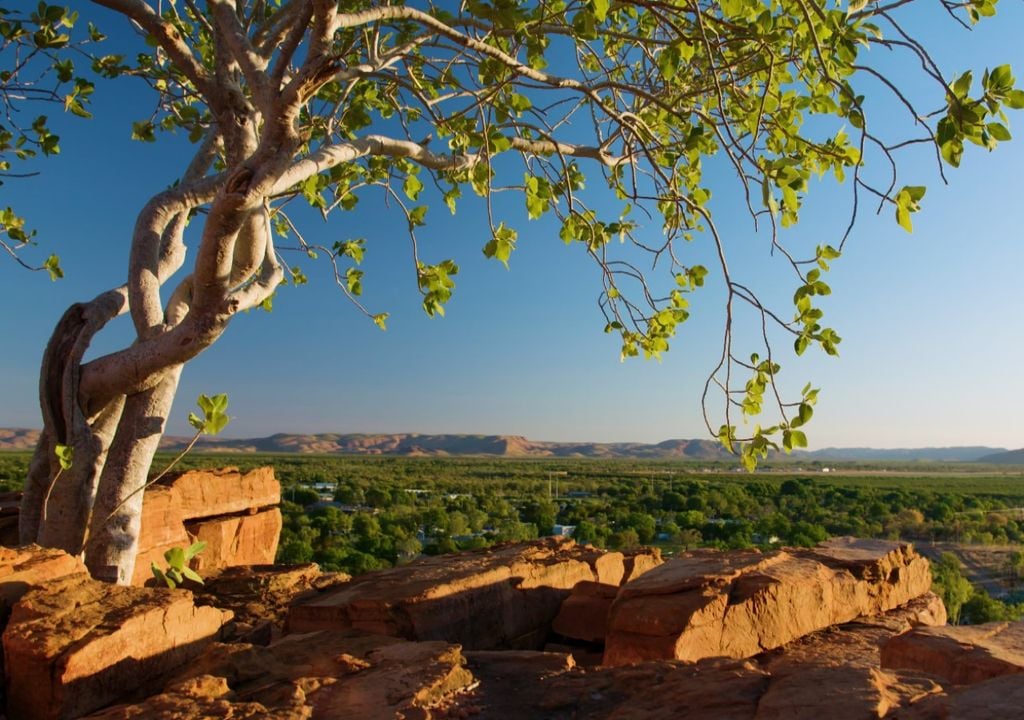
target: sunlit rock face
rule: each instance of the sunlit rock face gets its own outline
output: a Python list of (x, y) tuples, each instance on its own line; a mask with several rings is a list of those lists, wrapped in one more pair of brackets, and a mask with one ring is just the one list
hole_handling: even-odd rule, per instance
[[(913, 669), (929, 673), (955, 685), (973, 684), (1005, 675), (1024, 673), (1024, 622), (995, 622), (974, 626), (923, 627), (892, 638), (882, 647), (881, 664), (887, 668)], [(1024, 683), (1024, 675), (1020, 675), (1019, 682)]]
[(26, 592), (14, 606), (3, 636), (7, 691), (6, 706), (8, 717), (30, 720), (60, 720), (79, 717), (148, 686), (157, 678), (197, 657), (211, 641), (215, 640), (232, 613), (212, 607), (197, 607), (189, 591), (115, 586), (93, 580), (83, 573), (75, 573), (41, 583)]
[(691, 661), (720, 656), (735, 658), (750, 657), (817, 630), (862, 616), (878, 615), (929, 592), (931, 582), (929, 563), (908, 545), (885, 541), (836, 538), (811, 549), (789, 549), (762, 553), (755, 550), (723, 553), (711, 550), (688, 552), (661, 565), (622, 587), (610, 611), (604, 664), (617, 665), (653, 659), (674, 659)]
[(407, 565), (364, 575), (343, 586), (299, 602), (290, 609), (287, 622), (288, 632), (305, 632), (324, 629), (354, 629), (417, 640), (444, 639), (474, 649), (541, 649), (562, 603), (579, 581), (619, 583), (626, 573), (623, 553), (609, 553), (562, 538), (550, 538), (529, 543), (510, 544), (448, 556), (426, 558)]
[(207, 547), (191, 564), (201, 575), (226, 567), (274, 563), (282, 525), (280, 509), (280, 483), (275, 478), (273, 468), (263, 467), (244, 474), (233, 468), (208, 471), (189, 471), (150, 487), (145, 491), (138, 554), (132, 580), (133, 585), (142, 585), (152, 578), (151, 563), (164, 567), (164, 552), (175, 547), (186, 547), (197, 541), (207, 542)]

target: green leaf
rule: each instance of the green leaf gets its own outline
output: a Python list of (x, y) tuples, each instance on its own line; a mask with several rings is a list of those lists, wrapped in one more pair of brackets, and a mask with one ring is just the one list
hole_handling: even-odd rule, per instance
[(353, 268), (348, 268), (345, 273), (346, 282), (346, 286), (349, 292), (356, 296), (362, 295), (362, 287), (361, 280), (364, 274), (363, 271)]
[(185, 565), (185, 550), (180, 547), (175, 547), (168, 550), (164, 553), (164, 557), (170, 568), (177, 568), (179, 569)]
[(182, 575), (186, 578), (195, 582), (202, 585), (204, 584), (202, 577), (195, 571), (188, 567), (183, 567), (181, 570)]
[(418, 226), (421, 226), (425, 224), (425, 217), (427, 210), (427, 206), (417, 206), (409, 212), (408, 217), (409, 229), (411, 230)]
[(70, 470), (73, 462), (73, 447), (60, 444), (55, 445), (55, 454), (62, 469), (63, 470)]
[(498, 259), (508, 268), (508, 261), (515, 246), (517, 239), (517, 232), (513, 229), (506, 227), (504, 223), (501, 223), (494, 233), (493, 238), (483, 247), (483, 252), (486, 257)]
[(54, 254), (51, 254), (44, 263), (43, 267), (47, 270), (51, 281), (56, 281), (64, 277), (64, 273), (60, 265), (60, 261), (58, 256)]
[(405, 180), (403, 189), (405, 193), (411, 200), (416, 201), (424, 188), (423, 184), (416, 175), (408, 175)]
[(185, 560), (188, 561), (192, 559), (205, 550), (208, 544), (204, 541), (199, 541), (189, 546), (184, 552)]
[(912, 223), (910, 217), (910, 213), (904, 206), (898, 206), (896, 210), (896, 219), (898, 224), (909, 233), (913, 232)]
[(1011, 140), (1011, 135), (1007, 128), (1000, 123), (993, 122), (986, 125), (986, 128), (989, 134), (997, 140), (1003, 142)]
[(606, 19), (610, 4), (610, 0), (591, 0), (591, 5), (595, 18), (598, 22), (602, 22)]
[(168, 588), (173, 589), (176, 587), (175, 583), (169, 578), (165, 574), (155, 563), (151, 563), (151, 571), (153, 575), (157, 580), (159, 582), (166, 584)]
[(386, 330), (386, 322), (389, 316), (389, 313), (379, 313), (372, 316), (373, 322), (382, 330)]

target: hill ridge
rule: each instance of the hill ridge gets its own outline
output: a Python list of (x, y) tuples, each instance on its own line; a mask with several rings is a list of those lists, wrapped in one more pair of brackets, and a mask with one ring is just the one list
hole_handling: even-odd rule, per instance
[[(532, 440), (522, 435), (511, 434), (435, 433), (279, 433), (257, 438), (202, 438), (196, 447), (196, 452), (334, 454), (420, 456), (459, 456), (605, 458), (727, 460), (734, 458), (714, 440), (696, 439), (669, 439), (656, 443), (626, 442), (565, 442)], [(1024, 449), (1014, 451), (986, 446), (953, 446), (948, 447), (879, 449), (862, 447), (848, 448), (831, 447), (818, 450), (793, 453), (793, 460), (819, 461), (918, 460), (941, 462), (978, 462), (1008, 464), (1024, 464)], [(39, 430), (21, 428), (0, 428), (0, 450), (32, 450), (39, 437)], [(189, 441), (188, 437), (166, 436), (161, 441), (162, 450), (182, 450)]]

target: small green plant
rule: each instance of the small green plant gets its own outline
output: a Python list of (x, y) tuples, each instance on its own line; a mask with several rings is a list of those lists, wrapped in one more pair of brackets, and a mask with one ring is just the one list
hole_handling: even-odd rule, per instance
[(206, 548), (207, 543), (202, 541), (191, 544), (188, 548), (175, 547), (165, 551), (164, 556), (168, 566), (162, 570), (155, 562), (151, 563), (151, 571), (158, 582), (166, 583), (167, 587), (173, 589), (182, 583), (186, 578), (203, 585), (202, 577), (188, 566), (189, 562)]
[(47, 491), (44, 497), (41, 515), (43, 521), (45, 522), (47, 518), (48, 504), (53, 488), (64, 471), (71, 469), (73, 461), (73, 448), (67, 445), (57, 444), (55, 447), (55, 456), (57, 457), (60, 467), (48, 486)]

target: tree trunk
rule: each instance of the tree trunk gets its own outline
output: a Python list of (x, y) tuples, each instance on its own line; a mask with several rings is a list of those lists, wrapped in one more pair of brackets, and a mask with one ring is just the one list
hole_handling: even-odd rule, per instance
[(147, 481), (151, 464), (163, 433), (179, 382), (182, 366), (178, 365), (171, 369), (155, 387), (127, 398), (105, 466), (101, 475), (91, 517), (86, 553), (86, 565), (95, 578), (120, 584), (130, 584), (136, 560), (144, 494), (141, 490)]

